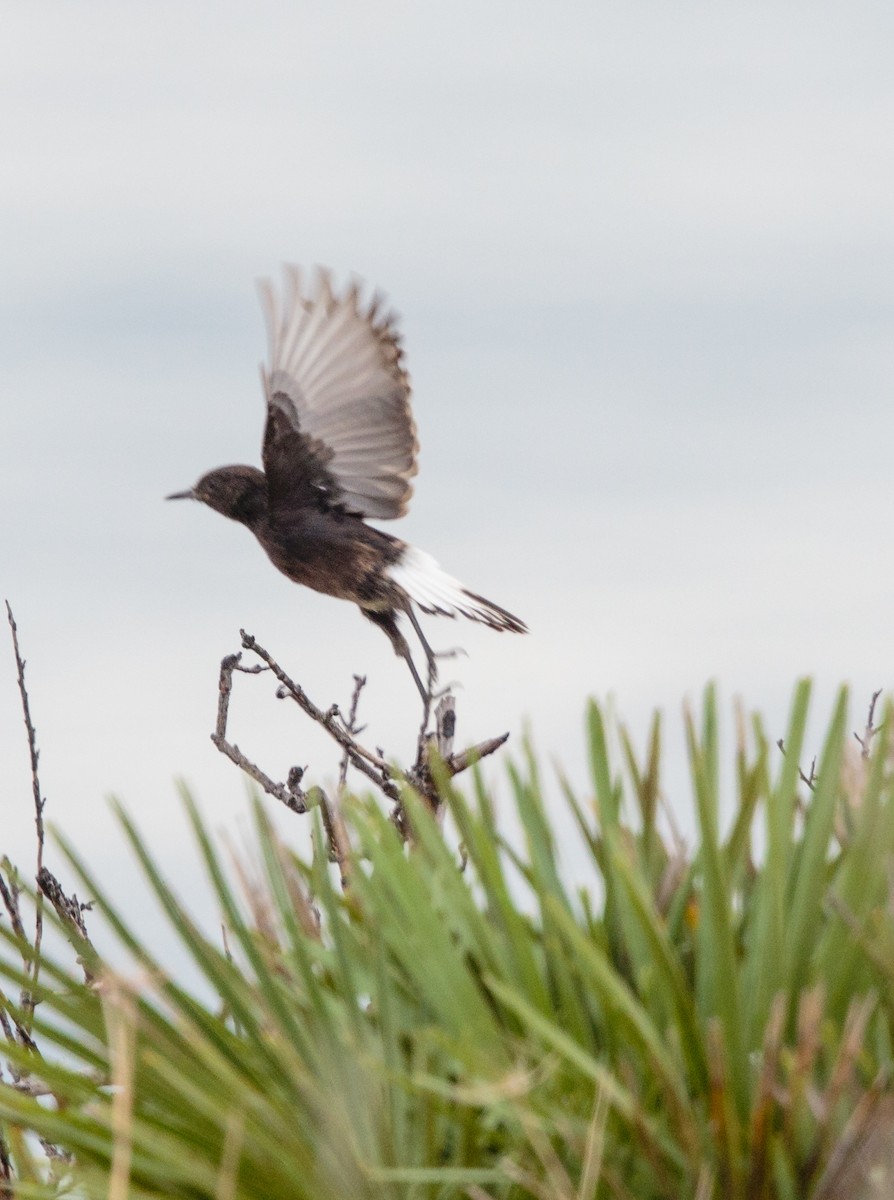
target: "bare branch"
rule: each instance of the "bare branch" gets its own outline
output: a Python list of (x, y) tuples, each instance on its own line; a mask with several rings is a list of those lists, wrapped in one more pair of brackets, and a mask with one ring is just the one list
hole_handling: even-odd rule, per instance
[(439, 754), (445, 761), (452, 758), (456, 724), (455, 698), (449, 690), (441, 698), (436, 708), (436, 735)]
[[(45, 866), (38, 877), (38, 886), (42, 895), (46, 896), (63, 925), (69, 928), (74, 936), (74, 947), (77, 952), (80, 948), (79, 942), (86, 943), (92, 952), (93, 948), (82, 914), (91, 908), (91, 903), (81, 903), (74, 892), (69, 898), (63, 890), (57, 879)], [(95, 983), (95, 977), (90, 967), (84, 960), (82, 955), (78, 952), (78, 960), (84, 973), (87, 985)]]
[[(320, 789), (321, 811), (328, 843), (330, 860), (338, 862), (343, 889), (348, 886), (350, 867), (350, 838), (341, 811), (341, 803), (346, 790), (350, 757), (346, 748), (342, 755), (336, 792), (332, 802)], [(345, 728), (359, 752), (360, 748), (355, 736), (365, 727), (357, 724), (360, 695), (366, 683), (366, 676), (354, 675), (354, 687)], [(387, 764), (377, 756), (376, 765), (387, 771)]]
[(352, 766), (365, 775), (392, 800), (399, 800), (399, 789), (391, 777), (389, 768), (380, 758), (363, 749), (345, 728), (336, 705), (325, 712), (313, 703), (302, 688), (292, 680), (272, 657), (252, 636), (240, 630), (243, 647), (255, 653), (269, 668), (281, 684), (276, 695), (290, 698), (314, 721), (322, 727), (345, 750)]
[(293, 811), (300, 814), (306, 812), (308, 807), (306, 795), (299, 786), (303, 771), (299, 768), (292, 768), (287, 784), (276, 783), (242, 753), (237, 746), (227, 740), (227, 728), (229, 701), (232, 690), (232, 674), (237, 669), (246, 673), (258, 673), (266, 668), (261, 667), (247, 668), (240, 665), (241, 653), (225, 656), (220, 666), (218, 712), (215, 732), (210, 737), (216, 748), (253, 779), (269, 794), (280, 801)]
[[(243, 648), (261, 659), (259, 666), (243, 667), (240, 653), (226, 656), (220, 665), (217, 723), (211, 740), (217, 748), (259, 784), (269, 794), (299, 814), (319, 804), (325, 832), (329, 858), (340, 866), (343, 887), (348, 885), (348, 870), (351, 856), (347, 828), (341, 816), (340, 803), (347, 787), (348, 770), (353, 767), (395, 805), (392, 817), (405, 838), (410, 835), (401, 800), (401, 785), (408, 785), (426, 800), (432, 812), (438, 815), (443, 805), (429, 765), (434, 750), (451, 778), (468, 768), (472, 763), (494, 752), (507, 741), (508, 734), (482, 742), (456, 755), (453, 751), (456, 723), (455, 700), (449, 689), (441, 695), (435, 710), (435, 731), (420, 738), (414, 766), (406, 771), (392, 765), (380, 749), (375, 754), (356, 739), (364, 727), (358, 724), (359, 700), (367, 679), (355, 674), (353, 694), (346, 719), (337, 704), (324, 709), (315, 704), (300, 685), (293, 680), (267, 650), (243, 629), (240, 633)], [(306, 768), (292, 767), (286, 783), (276, 782), (227, 738), (227, 723), (234, 671), (246, 673), (270, 672), (278, 682), (276, 697), (290, 699), (334, 740), (341, 750), (338, 784), (333, 798), (318, 786), (305, 793), (300, 785)], [(426, 725), (433, 696), (430, 689), (426, 711)]]
[[(5, 603), (17, 670), (17, 677), (29, 749), (37, 842), (36, 875), (38, 880), (43, 869), (43, 858), (45, 842), (45, 832), (43, 815), (46, 800), (42, 797), (38, 771), (39, 755), (36, 738), (36, 731), (31, 718), (29, 698), (25, 678), (25, 662), (20, 651), (17, 626), (8, 599)], [(25, 962), (25, 973), (35, 984), (39, 973), (39, 955), (42, 938), (43, 922), (42, 896), (38, 890), (35, 906), (34, 958)], [(32, 993), (25, 987), (21, 996), (23, 1011), (33, 1012), (35, 1001)]]
[[(432, 812), (440, 819), (443, 811), (443, 801), (431, 772), (432, 751), (436, 752), (449, 778), (454, 777), (482, 758), (494, 752), (508, 740), (508, 733), (496, 738), (488, 739), (456, 755), (453, 750), (456, 727), (455, 696), (448, 690), (442, 696), (436, 709), (436, 726), (434, 734), (426, 737), (413, 768), (406, 777), (415, 790), (426, 800)], [(400, 828), (406, 833), (405, 823), (399, 813), (394, 813)]]
[[(260, 785), (264, 791), (278, 799), (294, 812), (302, 814), (308, 811), (308, 805), (305, 792), (297, 787), (293, 788), (285, 784), (275, 782), (241, 752), (239, 747), (226, 741), (215, 734), (211, 734), (213, 745)], [(290, 771), (290, 779), (295, 777)]]
[[(6, 998), (0, 990), (0, 998), (3, 1002), (3, 1006), (0, 1010), (0, 1025), (8, 1042), (17, 1042), (25, 1048), (37, 1053), (38, 1048), (28, 1029), (10, 1012)], [(13, 1068), (11, 1064), (7, 1064), (10, 1073), (14, 1080), (18, 1080), (22, 1078), (21, 1072)]]
[(503, 735), (486, 740), (456, 755), (449, 756), (445, 761), (446, 765), (451, 777), (456, 775), (465, 770), (476, 762), (490, 755), (504, 745), (510, 736), (508, 732)]
[(347, 888), (350, 881), (351, 846), (347, 828), (341, 813), (339, 798), (331, 800), (321, 788), (315, 789), (319, 796), (320, 810), (326, 837), (329, 860), (338, 864), (343, 888)]
[[(802, 782), (812, 791), (815, 789), (816, 769), (816, 756), (812, 760), (809, 776), (799, 767), (799, 776)], [(776, 745), (783, 754), (787, 756), (784, 739), (778, 738)]]
[[(10, 604), (6, 601), (6, 610), (12, 641), (30, 760), (37, 846), (34, 903), (35, 919), (33, 940), (27, 936), (20, 906), (21, 891), (16, 870), (6, 858), (0, 864), (0, 897), (15, 934), (30, 947), (23, 955), (25, 984), (20, 993), (21, 1018), (11, 1009), (5, 996), (0, 991), (0, 1028), (8, 1042), (17, 1042), (38, 1058), (41, 1053), (32, 1035), (32, 1030), (40, 970), (45, 898), (52, 904), (65, 924), (76, 929), (80, 951), (85, 943), (92, 951), (82, 914), (89, 905), (81, 905), (75, 896), (67, 897), (61, 886), (44, 864), (45, 835), (44, 814), (46, 800), (42, 793), (39, 776), (39, 753), (25, 676), (26, 663), (20, 649), (17, 626)], [(27, 1072), (7, 1062), (6, 1067), (15, 1089), (36, 1097), (53, 1094), (44, 1084), (32, 1080)], [(14, 1193), (4, 1185), (13, 1179), (13, 1168), (8, 1145), (0, 1132), (0, 1200)], [(48, 1159), (69, 1162), (71, 1157), (41, 1136), (39, 1141)], [(80, 953), (79, 958), (88, 984), (94, 980)]]
[[(0, 867), (0, 895), (14, 931), (17, 936), (23, 940), (27, 940), (19, 904), (19, 897), (20, 893), (16, 879), (16, 873), (12, 864), (4, 857)], [(3, 878), (3, 870), (9, 875), (9, 883)]]
[[(355, 675), (354, 680), (355, 684), (352, 696), (346, 727), (348, 733), (354, 738), (364, 727), (357, 727), (357, 716), (360, 694), (367, 681), (365, 676)], [(349, 758), (346, 750), (342, 757), (339, 776), (338, 791), (339, 798), (344, 792), (349, 764)]]
[(862, 738), (858, 733), (854, 732), (854, 736), (861, 748), (862, 759), (869, 759), (871, 742), (879, 730), (874, 724), (874, 718), (875, 710), (878, 700), (882, 693), (882, 689), (878, 689), (871, 696), (865, 728)]

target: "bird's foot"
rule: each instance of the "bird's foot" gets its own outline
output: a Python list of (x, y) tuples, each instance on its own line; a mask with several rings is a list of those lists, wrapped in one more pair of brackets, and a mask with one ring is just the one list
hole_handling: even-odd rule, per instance
[(426, 659), (428, 671), (427, 676), (427, 689), (429, 700), (440, 697), (443, 693), (443, 689), (436, 693), (434, 689), (438, 679), (438, 664), (439, 660), (455, 659), (461, 656), (469, 657), (464, 648), (458, 647), (440, 651), (431, 651), (426, 646)]
[(433, 657), (435, 660), (446, 659), (454, 659), (460, 657), (469, 657), (468, 653), (461, 645), (453, 648), (445, 650), (433, 652)]

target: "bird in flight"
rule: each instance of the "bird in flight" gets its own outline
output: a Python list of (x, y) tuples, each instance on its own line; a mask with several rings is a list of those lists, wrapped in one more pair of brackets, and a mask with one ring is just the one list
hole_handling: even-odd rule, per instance
[[(406, 513), (417, 469), (418, 440), (410, 405), (411, 390), (395, 316), (382, 310), (380, 296), (365, 304), (355, 283), (337, 296), (329, 273), (320, 269), (309, 287), (298, 268), (287, 265), (282, 298), (268, 280), (260, 285), (269, 343), (269, 365), (261, 370), (267, 410), (262, 453), (263, 471), (248, 465), (229, 465), (208, 472), (191, 488), (166, 499), (193, 498), (251, 529), (274, 565), (291, 580), (323, 593), (354, 602), (389, 638), (396, 653), (405, 659), (424, 701), (430, 700), (437, 659), (425, 637), (414, 610), (453, 617), (460, 615), (499, 631), (528, 632), (523, 622), (506, 610), (468, 589), (441, 569), (430, 555), (365, 522), (398, 518)], [(429, 688), (425, 688), (398, 623), (398, 614), (406, 615), (420, 640), (428, 665)]]

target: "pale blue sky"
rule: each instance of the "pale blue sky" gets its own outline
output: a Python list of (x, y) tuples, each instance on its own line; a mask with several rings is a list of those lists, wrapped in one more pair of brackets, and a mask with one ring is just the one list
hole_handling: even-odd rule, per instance
[[(322, 703), (347, 699), (354, 670), (368, 673), (369, 739), (408, 754), (417, 716), (413, 682), (384, 639), (348, 606), (298, 589), (276, 574), (246, 532), (199, 507), (165, 506), (161, 497), (225, 461), (258, 462), (263, 411), (256, 370), (266, 345), (253, 282), (285, 259), (357, 273), (385, 291), (402, 316), (423, 453), (412, 513), (392, 530), (432, 552), (449, 571), (530, 622), (526, 640), (443, 621), (425, 625), (435, 645), (464, 644), (471, 657), (456, 664), (462, 739), (532, 726), (537, 743), (584, 780), (582, 714), (586, 694), (611, 695), (638, 733), (655, 703), (666, 708), (680, 763), (679, 703), (715, 677), (727, 702), (738, 693), (780, 728), (796, 676), (814, 673), (824, 714), (839, 680), (852, 682), (859, 707), (891, 678), (894, 384), (894, 14), (887, 4), (544, 4), (185, 3), (6, 6), (0, 55), (2, 286), (0, 297), (1, 592), (13, 602), (24, 642), (51, 816), (102, 860), (111, 854), (106, 792), (122, 796), (175, 869), (190, 860), (172, 779), (182, 774), (224, 826), (245, 809), (243, 780), (211, 747), (218, 663), (246, 625)], [(275, 776), (302, 762), (325, 781), (337, 762), (259, 680), (246, 680), (234, 705), (234, 737)], [(3, 764), (4, 848), (23, 858), (30, 848), (29, 786), (10, 652), (0, 653), (0, 756)]]

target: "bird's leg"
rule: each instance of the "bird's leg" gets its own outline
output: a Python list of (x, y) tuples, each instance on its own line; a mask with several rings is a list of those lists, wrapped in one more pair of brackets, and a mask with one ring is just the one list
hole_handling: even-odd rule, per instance
[(361, 609), (364, 615), (373, 623), (383, 630), (391, 642), (396, 654), (406, 661), (423, 701), (427, 723), (431, 700), (431, 688), (427, 691), (413, 661), (408, 643), (398, 628), (393, 611), (386, 611), (367, 609)]
[(420, 641), (427, 659), (429, 674), (429, 689), (434, 697), (434, 685), (437, 681), (437, 660), (456, 658), (462, 656), (468, 657), (467, 652), (463, 647), (459, 646), (446, 650), (436, 652), (432, 650), (423, 633), (417, 618), (409, 602), (405, 610)]
[(431, 698), (431, 691), (427, 690), (421, 679), (407, 646), (404, 652), (399, 652), (405, 659), (422, 698), (425, 707), (426, 721), (426, 725)]
[(413, 609), (412, 604), (408, 602), (405, 609), (423, 648), (428, 664), (428, 673), (429, 693), (430, 697), (437, 679), (437, 656), (427, 641)]
[(423, 719), (419, 737), (420, 761), (423, 750), (423, 744), (427, 731), (434, 691), (437, 680), (437, 657), (453, 657), (458, 651), (450, 651), (440, 655), (433, 651), (424, 635), (411, 603), (407, 602), (405, 610), (424, 650), (428, 666), (428, 685), (427, 692), (423, 697)]
[[(418, 740), (420, 759), (422, 755), (429, 724), (435, 685), (437, 678), (437, 654), (432, 650), (425, 637), (409, 601), (402, 610), (406, 612), (418, 636), (426, 657), (428, 669), (428, 687), (424, 685), (412, 657), (408, 643), (398, 627), (394, 610), (360, 609), (366, 617), (381, 628), (389, 638), (397, 655), (405, 659), (421, 696), (423, 704), (423, 711)], [(454, 652), (448, 652), (448, 656)]]

